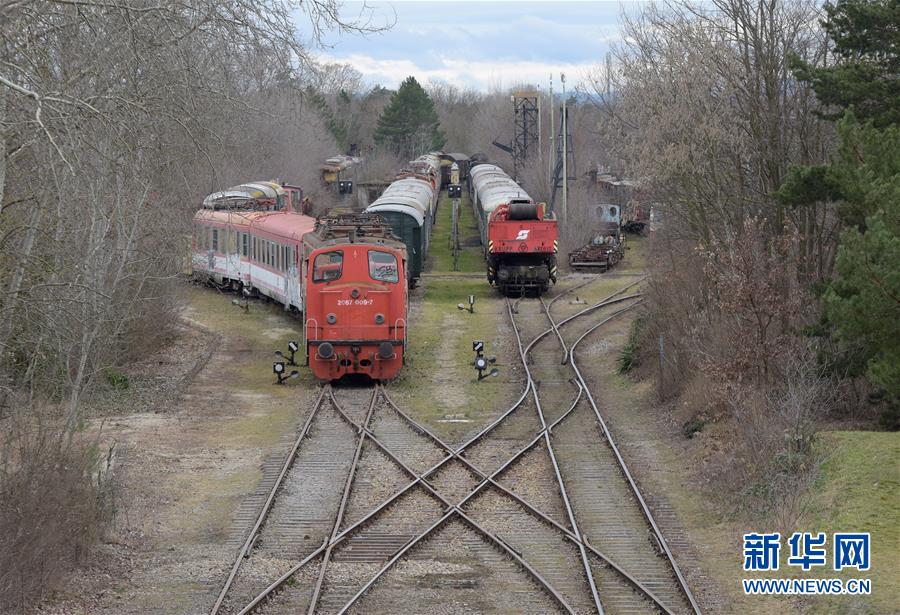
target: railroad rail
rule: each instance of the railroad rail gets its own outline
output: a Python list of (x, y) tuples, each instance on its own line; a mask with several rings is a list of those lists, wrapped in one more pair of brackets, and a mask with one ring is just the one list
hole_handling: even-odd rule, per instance
[[(285, 459), (215, 601), (211, 615), (224, 611), (250, 613), (282, 593), (292, 601), (290, 611), (345, 613), (359, 606), (360, 601), (418, 546), (431, 540), (451, 522), (460, 522), (484, 544), (520, 568), (549, 601), (540, 610), (555, 609), (570, 613), (593, 611), (604, 613), (604, 594), (594, 579), (598, 569), (590, 563), (592, 557), (653, 609), (673, 613), (672, 602), (660, 597), (635, 574), (591, 542), (578, 523), (578, 510), (568, 491), (572, 486), (558, 457), (554, 433), (588, 403), (669, 561), (692, 610), (700, 612), (664, 540), (617, 449), (576, 362), (573, 351), (589, 334), (641, 301), (639, 293), (625, 294), (633, 284), (556, 323), (549, 309), (562, 293), (549, 302), (539, 301), (551, 325), (526, 345), (516, 322), (513, 303), (506, 301), (526, 377), (522, 392), (513, 405), (463, 443), (454, 447), (402, 410), (379, 384), (364, 391), (369, 400), (349, 410), (328, 385), (322, 387), (308, 416)], [(316, 440), (315, 430), (325, 427), (332, 438), (342, 438), (341, 450), (350, 460), (342, 466), (337, 451), (325, 465), (332, 489), (341, 498), (322, 507), (333, 511), (314, 533), (307, 528), (303, 544), (277, 561), (283, 564), (276, 579), (248, 593), (248, 587), (234, 590), (257, 550), (278, 547), (280, 517), (274, 511), (293, 495), (287, 484), (305, 448)], [(553, 332), (573, 373), (571, 399), (556, 416), (549, 416), (543, 403), (541, 383), (533, 378), (529, 361), (534, 347)], [(536, 449), (545, 449), (552, 465), (552, 477), (542, 494), (510, 487), (508, 479), (536, 460)], [(523, 537), (497, 531), (497, 524), (509, 506), (529, 519), (541, 537), (541, 545), (522, 544)], [(559, 328), (607, 306), (617, 310), (590, 328), (568, 346)], [(340, 564), (365, 555), (379, 567), (367, 570), (365, 582), (348, 583), (341, 575)], [(390, 496), (380, 499), (362, 477), (373, 473), (398, 473)], [(562, 499), (564, 516), (547, 510), (546, 501), (555, 496)], [(533, 408), (538, 421), (535, 429), (523, 424), (528, 406)], [(578, 562), (577, 568), (548, 565), (548, 561)], [(374, 466), (375, 452), (392, 467)], [(299, 575), (304, 575), (303, 592), (294, 589)], [(425, 494), (431, 505), (415, 500)], [(589, 591), (577, 588), (582, 579)]]
[[(536, 378), (532, 374), (529, 357), (539, 343), (553, 332), (558, 340), (563, 354), (559, 365), (569, 364), (575, 376), (573, 381), (584, 395), (608, 446), (613, 455), (616, 466), (627, 483), (631, 493), (639, 505), (641, 515), (651, 530), (654, 541), (663, 555), (674, 578), (675, 585), (686, 601), (685, 607), (698, 614), (700, 609), (676, 561), (637, 484), (627, 466), (608, 428), (595, 399), (578, 365), (575, 350), (586, 338), (613, 319), (637, 306), (641, 301), (639, 293), (625, 296), (620, 296), (643, 280), (640, 279), (617, 292), (618, 299), (609, 296), (602, 304), (607, 305), (618, 302), (634, 301), (610, 314), (577, 336), (571, 344), (567, 345), (560, 328), (584, 314), (598, 309), (597, 305), (591, 306), (557, 323), (554, 319), (551, 310), (552, 306), (565, 292), (547, 302), (542, 298), (538, 298), (542, 311), (551, 325), (550, 329), (540, 332), (524, 349), (520, 343), (522, 361), (532, 385), (535, 399), (540, 399)], [(628, 566), (616, 563), (612, 557), (603, 556), (604, 560), (615, 568), (630, 584), (664, 612), (672, 612), (671, 608), (677, 605), (664, 605), (664, 600), (638, 581), (643, 571), (635, 570), (627, 571)], [(522, 340), (514, 315), (517, 305), (507, 302), (509, 314), (518, 340)], [(559, 479), (561, 494), (567, 505), (567, 510), (572, 511), (561, 475)], [(617, 524), (612, 524), (602, 530), (620, 532), (624, 529)], [(552, 449), (548, 446), (557, 472), (559, 467)], [(632, 544), (627, 548), (639, 548), (646, 545)], [(577, 527), (574, 515), (570, 522), (573, 528)], [(580, 284), (566, 292), (573, 291), (585, 285)], [(587, 535), (582, 535), (583, 540), (588, 543)], [(598, 612), (604, 612), (598, 604)]]

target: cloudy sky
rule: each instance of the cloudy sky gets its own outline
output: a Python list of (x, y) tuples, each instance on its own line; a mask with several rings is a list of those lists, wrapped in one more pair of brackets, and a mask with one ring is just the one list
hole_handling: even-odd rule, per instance
[[(374, 24), (397, 23), (386, 32), (361, 36), (327, 34), (325, 40), (327, 47), (317, 52), (321, 59), (349, 63), (362, 72), (367, 83), (395, 87), (409, 74), (424, 82), (433, 81), (471, 87), (481, 90), (529, 82), (546, 87), (550, 74), (554, 74), (555, 89), (559, 87), (559, 72), (565, 72), (570, 87), (592, 67), (603, 62), (606, 53), (619, 37), (618, 22), (622, 11), (636, 11), (641, 3), (632, 1), (568, 1), (564, 2), (520, 0), (481, 2), (461, 0), (407, 1), (370, 0), (365, 5), (361, 2), (345, 2), (341, 13), (346, 18), (364, 17)], [(308, 26), (301, 17), (298, 22), (301, 33), (308, 34)]]

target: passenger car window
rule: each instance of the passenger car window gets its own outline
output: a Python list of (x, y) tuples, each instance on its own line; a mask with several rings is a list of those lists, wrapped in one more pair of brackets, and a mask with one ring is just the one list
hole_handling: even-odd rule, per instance
[(342, 269), (343, 254), (339, 251), (321, 253), (314, 258), (313, 277), (313, 282), (318, 282), (335, 280), (340, 278)]
[(396, 283), (399, 279), (399, 274), (397, 260), (395, 256), (388, 253), (370, 250), (368, 254), (369, 264), (369, 272), (372, 279), (378, 281)]

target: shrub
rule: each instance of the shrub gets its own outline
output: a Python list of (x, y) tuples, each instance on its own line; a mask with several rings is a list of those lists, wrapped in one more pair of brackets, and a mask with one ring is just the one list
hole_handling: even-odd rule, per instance
[(682, 426), (682, 432), (686, 438), (691, 439), (697, 433), (703, 430), (706, 424), (705, 420), (699, 417), (695, 417), (685, 422)]
[(105, 376), (108, 383), (116, 390), (127, 390), (130, 385), (129, 376), (121, 370), (112, 367), (105, 370)]
[(633, 321), (630, 331), (629, 337), (617, 360), (619, 373), (624, 374), (630, 372), (640, 365), (640, 359), (639, 352), (644, 330), (643, 321), (643, 317), (639, 317)]
[(68, 569), (82, 561), (90, 548), (100, 536), (111, 515), (111, 487), (100, 470), (105, 460), (95, 446), (76, 437), (70, 440), (63, 430), (63, 422), (48, 412), (31, 407), (25, 412), (15, 412), (0, 422), (3, 438), (0, 442), (0, 612), (23, 611), (41, 599), (61, 583)]

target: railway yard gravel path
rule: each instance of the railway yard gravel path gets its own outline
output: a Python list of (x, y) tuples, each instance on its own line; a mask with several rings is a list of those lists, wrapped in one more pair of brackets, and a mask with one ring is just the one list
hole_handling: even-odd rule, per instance
[(281, 479), (260, 487), (255, 497), (273, 502), (271, 508), (263, 507), (252, 524), (246, 516), (237, 518), (234, 545), (244, 541), (211, 613), (518, 612), (700, 612), (664, 537), (614, 446), (575, 363), (573, 347), (599, 326), (636, 304), (639, 294), (622, 296), (628, 285), (608, 300), (567, 319), (574, 331), (558, 328), (549, 304), (535, 299), (507, 303), (510, 321), (518, 341), (526, 379), (521, 397), (486, 426), (461, 442), (446, 443), (396, 404), (382, 386), (354, 389), (322, 387), (303, 431), (282, 465)]
[[(554, 291), (547, 303), (532, 298), (509, 303), (508, 320), (497, 325), (519, 336), (524, 361), (513, 373), (522, 376), (521, 395), (496, 408), (493, 415), (451, 443), (416, 420), (422, 409), (397, 405), (390, 386), (303, 386), (304, 395), (282, 394), (301, 387), (276, 387), (277, 393), (223, 386), (219, 375), (238, 363), (260, 361), (261, 348), (247, 348), (245, 338), (224, 339), (216, 351), (206, 353), (191, 382), (180, 385), (181, 406), (157, 419), (155, 449), (188, 448), (186, 441), (208, 430), (221, 446), (198, 447), (199, 469), (178, 464), (169, 478), (181, 486), (170, 501), (152, 499), (171, 491), (147, 464), (137, 464), (149, 482), (136, 492), (154, 529), (141, 522), (142, 536), (125, 546), (107, 543), (105, 564), (84, 577), (81, 589), (43, 609), (47, 613), (575, 613), (695, 612), (699, 609), (677, 565), (683, 562), (693, 579), (697, 565), (676, 519), (661, 496), (649, 495), (656, 520), (652, 523), (628, 481), (585, 387), (598, 383), (579, 379), (571, 357), (589, 364), (593, 334), (586, 335), (585, 350), (569, 351), (582, 334), (640, 299), (620, 292), (615, 302), (585, 311), (583, 302), (555, 301), (566, 291)], [(249, 427), (266, 432), (249, 445), (239, 434)], [(259, 426), (250, 419), (264, 415), (267, 403), (278, 409)], [(140, 429), (125, 450), (139, 452)], [(669, 538), (676, 558), (668, 556), (664, 538)]]

